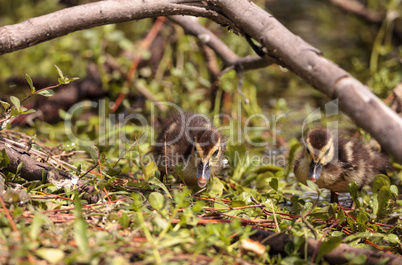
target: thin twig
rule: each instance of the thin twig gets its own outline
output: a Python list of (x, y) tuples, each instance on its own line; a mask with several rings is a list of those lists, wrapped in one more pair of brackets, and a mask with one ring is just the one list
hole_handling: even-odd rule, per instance
[[(167, 165), (167, 160), (166, 162), (167, 156), (167, 152), (166, 137), (166, 133), (164, 136), (165, 139), (164, 144), (164, 153), (165, 167), (165, 171), (166, 181), (167, 179), (168, 174)], [(163, 183), (163, 178), (162, 181)]]
[(244, 73), (243, 69), (237, 69), (236, 71), (238, 76), (238, 80), (237, 89), (238, 93), (243, 97), (245, 104), (249, 104), (249, 100), (246, 96), (242, 90), (244, 80), (243, 77)]
[(80, 179), (87, 175), (89, 173), (95, 168), (97, 167), (99, 163), (96, 163), (94, 166), (89, 169), (81, 176), (78, 178)]
[(0, 202), (4, 211), (6, 216), (10, 223), (10, 225), (13, 231), (14, 232), (16, 233), (18, 238), (20, 238), (20, 235), (18, 230), (8, 210), (2, 197), (1, 195), (0, 197)]
[(205, 187), (201, 189), (200, 190), (193, 194), (193, 196), (195, 196), (199, 194), (205, 190), (206, 190), (206, 187)]
[(311, 263), (309, 264), (313, 265), (317, 254), (318, 254), (318, 251), (321, 245), (323, 240), (328, 232), (335, 226), (338, 225), (339, 221), (338, 219), (336, 222), (335, 222), (329, 227), (325, 230), (318, 243), (313, 253), (311, 261)]
[(275, 209), (274, 211), (274, 206), (272, 200), (270, 200), (271, 205), (273, 212), (274, 221), (276, 226), (277, 232), (280, 232), (280, 230), (276, 216)]

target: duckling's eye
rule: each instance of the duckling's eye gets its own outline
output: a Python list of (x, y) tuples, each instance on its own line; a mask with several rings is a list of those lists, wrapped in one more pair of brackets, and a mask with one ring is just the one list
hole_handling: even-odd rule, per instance
[(196, 155), (197, 151), (196, 147), (194, 147), (194, 148), (194, 152)]
[(219, 151), (220, 150), (216, 150), (212, 155), (214, 157), (216, 157), (218, 155)]
[(328, 155), (328, 154), (330, 150), (330, 148), (328, 148), (324, 155)]
[(307, 147), (306, 150), (309, 155), (310, 153), (310, 151)]

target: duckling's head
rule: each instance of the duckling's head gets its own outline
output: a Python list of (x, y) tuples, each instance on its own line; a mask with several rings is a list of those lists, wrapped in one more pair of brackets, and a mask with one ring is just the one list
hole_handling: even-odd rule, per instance
[(308, 133), (306, 141), (305, 151), (305, 155), (309, 161), (311, 160), (309, 169), (308, 174), (308, 178), (314, 182), (318, 180), (321, 174), (322, 167), (326, 165), (331, 162), (334, 157), (335, 152), (334, 149), (334, 143), (333, 136), (331, 132), (325, 129), (314, 129)]
[(202, 188), (205, 187), (209, 180), (211, 173), (211, 168), (220, 168), (220, 159), (223, 155), (225, 146), (222, 144), (223, 142), (221, 134), (217, 130), (209, 129), (202, 132), (196, 136), (194, 141), (193, 148), (191, 155), (194, 162), (196, 166), (196, 175), (198, 183), (198, 186)]

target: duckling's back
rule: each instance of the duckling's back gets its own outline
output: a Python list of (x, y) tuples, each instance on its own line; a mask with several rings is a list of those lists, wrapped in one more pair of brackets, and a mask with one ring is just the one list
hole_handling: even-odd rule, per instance
[(390, 167), (387, 157), (384, 153), (378, 151), (369, 145), (362, 142), (356, 139), (349, 139), (339, 138), (339, 149), (338, 157), (342, 167), (344, 170), (344, 177), (348, 183), (355, 181), (359, 187), (369, 184), (373, 181), (375, 176), (379, 174), (386, 174), (386, 172)]

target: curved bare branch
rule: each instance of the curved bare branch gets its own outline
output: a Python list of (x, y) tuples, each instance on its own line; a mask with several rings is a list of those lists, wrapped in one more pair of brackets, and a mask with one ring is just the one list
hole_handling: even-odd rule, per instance
[(210, 31), (193, 19), (195, 17), (186, 16), (182, 16), (177, 15), (168, 17), (170, 20), (179, 25), (184, 29), (185, 33), (196, 37), (202, 42), (214, 51), (220, 57), (224, 64), (224, 66), (236, 68), (240, 68), (243, 70), (249, 70), (261, 68), (268, 66), (275, 63), (275, 59), (270, 57), (262, 58), (258, 56), (249, 56), (241, 58), (236, 55), (227, 45), (214, 34)]

